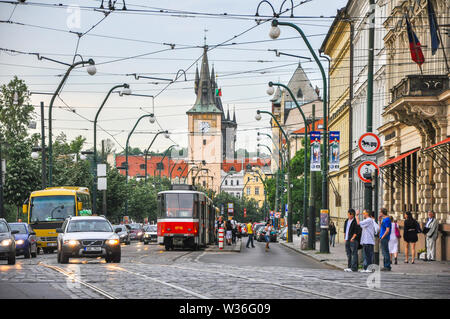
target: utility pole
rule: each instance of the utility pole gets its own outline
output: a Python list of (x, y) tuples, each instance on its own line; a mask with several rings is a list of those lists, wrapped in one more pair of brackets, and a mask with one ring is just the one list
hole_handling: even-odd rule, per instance
[[(102, 208), (103, 214), (106, 218), (107, 214), (107, 208), (106, 195), (106, 190), (104, 190), (102, 191), (103, 195), (103, 199)], [(102, 140), (102, 161), (104, 165), (106, 163), (105, 152), (105, 147), (104, 140)]]
[(47, 184), (46, 179), (46, 157), (45, 136), (45, 125), (44, 106), (44, 102), (40, 102), (41, 116), (41, 142), (42, 170), (42, 189), (45, 189)]
[[(369, 0), (369, 6), (370, 10), (369, 19), (369, 43), (368, 62), (367, 95), (367, 106), (366, 129), (367, 132), (373, 132), (373, 81), (374, 55), (374, 47), (375, 25), (375, 0)], [(371, 181), (370, 183), (365, 183), (364, 194), (364, 209), (371, 211), (373, 207), (372, 202), (372, 192), (373, 190)], [(379, 262), (379, 241), (377, 237), (376, 239), (374, 250), (374, 260)], [(378, 213), (379, 212), (375, 211), (375, 220), (379, 219), (378, 218)], [(373, 178), (377, 178), (376, 174)]]
[[(315, 180), (315, 172), (310, 169), (310, 181), (309, 204), (309, 209), (308, 207), (309, 214), (307, 222), (308, 224), (308, 249), (315, 249), (315, 206), (314, 202), (315, 198), (314, 190)], [(312, 106), (312, 122), (311, 131), (314, 131), (315, 125), (315, 103)], [(311, 154), (312, 156), (312, 149)]]

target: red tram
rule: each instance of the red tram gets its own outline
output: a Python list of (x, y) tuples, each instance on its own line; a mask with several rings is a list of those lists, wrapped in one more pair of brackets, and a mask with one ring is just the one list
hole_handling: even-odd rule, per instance
[(163, 191), (158, 193), (158, 212), (157, 227), (158, 243), (165, 246), (166, 250), (177, 248), (190, 248), (195, 250), (215, 242), (215, 222), (219, 210), (213, 205), (212, 201), (205, 193), (197, 191), (192, 185), (178, 184), (174, 184), (169, 191)]

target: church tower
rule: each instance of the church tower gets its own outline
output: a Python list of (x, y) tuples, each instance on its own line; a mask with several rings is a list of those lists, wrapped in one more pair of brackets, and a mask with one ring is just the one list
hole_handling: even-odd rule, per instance
[[(220, 174), (221, 164), (224, 156), (223, 151), (223, 132), (222, 125), (224, 116), (220, 96), (216, 96), (216, 85), (214, 77), (214, 69), (210, 75), (207, 53), (208, 48), (205, 44), (200, 73), (199, 75), (197, 68), (194, 86), (196, 96), (196, 100), (192, 108), (187, 111), (188, 119), (188, 145), (189, 170), (193, 165), (207, 169), (209, 170), (206, 174), (199, 174), (196, 183), (207, 186), (217, 192), (221, 181)], [(189, 182), (192, 182), (192, 177), (196, 175), (198, 171), (194, 168), (189, 177)], [(206, 165), (201, 164), (206, 162)], [(206, 177), (208, 175), (213, 177)]]

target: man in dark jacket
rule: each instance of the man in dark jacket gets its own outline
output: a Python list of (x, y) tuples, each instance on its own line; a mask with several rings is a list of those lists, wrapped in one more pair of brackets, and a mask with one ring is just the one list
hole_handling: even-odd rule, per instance
[(348, 209), (348, 219), (344, 222), (345, 245), (348, 262), (348, 268), (344, 269), (344, 271), (349, 272), (358, 272), (358, 251), (359, 243), (361, 235), (361, 229), (357, 222), (355, 218), (355, 209)]

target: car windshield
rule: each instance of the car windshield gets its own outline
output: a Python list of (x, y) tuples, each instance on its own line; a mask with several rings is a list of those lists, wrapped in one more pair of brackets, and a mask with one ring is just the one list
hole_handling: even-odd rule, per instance
[(9, 231), (9, 230), (7, 226), (4, 222), (0, 222), (0, 233), (4, 233)]
[(111, 226), (108, 221), (104, 220), (72, 220), (74, 221), (70, 221), (66, 232), (111, 232), (113, 231)]
[(63, 195), (59, 196), (46, 196), (32, 197), (31, 201), (30, 210), (30, 221), (33, 222), (64, 220), (68, 217), (75, 215), (75, 197), (68, 195)]
[(22, 234), (27, 234), (26, 228), (24, 224), (10, 224), (10, 226), (11, 230), (15, 230), (20, 231), (17, 233)]
[(119, 229), (121, 230), (119, 231), (126, 231), (125, 227), (123, 226), (114, 226), (114, 230)]
[(261, 224), (257, 224), (257, 226), (256, 224), (254, 228), (256, 232), (257, 231), (262, 227), (265, 225)]
[(136, 230), (141, 229), (141, 225), (139, 224), (130, 224), (131, 229), (132, 229)]
[(156, 225), (150, 225), (146, 227), (145, 230), (145, 231), (150, 232), (156, 232), (157, 230), (157, 229)]

